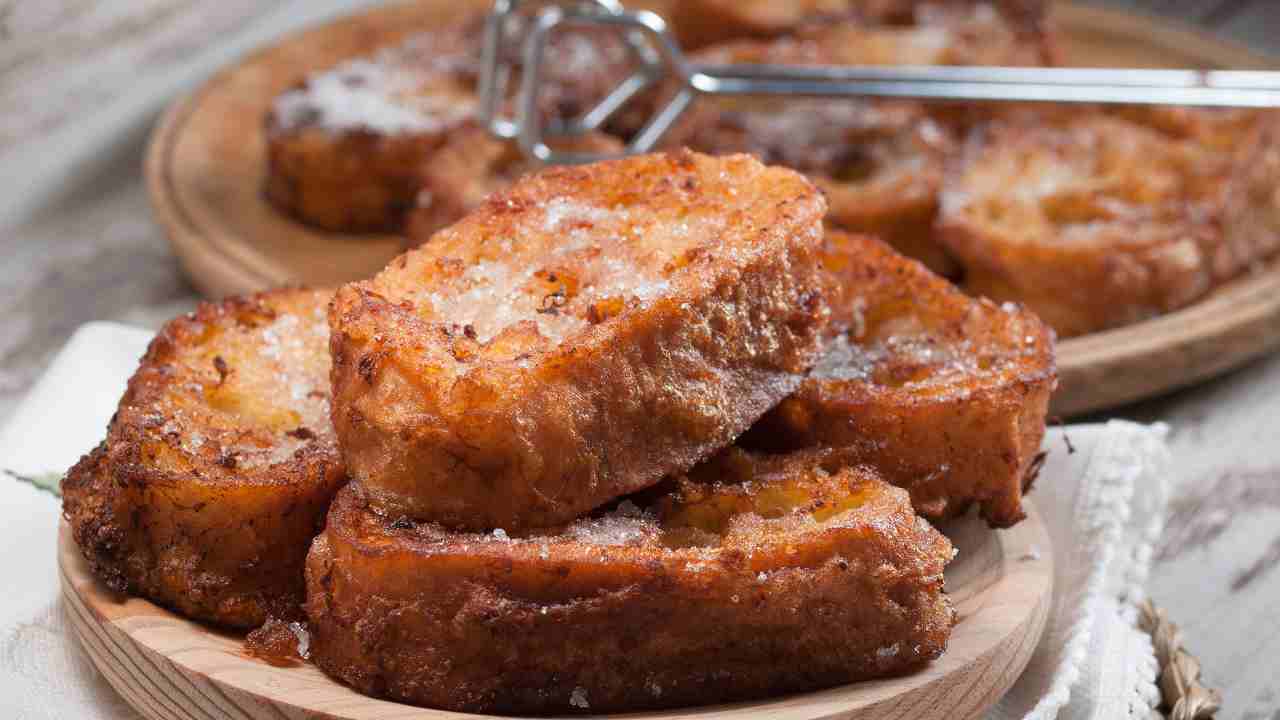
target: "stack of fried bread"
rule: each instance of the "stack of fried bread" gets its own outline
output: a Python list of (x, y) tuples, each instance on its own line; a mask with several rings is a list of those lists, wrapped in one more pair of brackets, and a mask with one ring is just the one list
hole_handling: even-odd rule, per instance
[(714, 157), (683, 151), (541, 172), (525, 177), (375, 276), (330, 293), (284, 290), (207, 305), (168, 324), (153, 341), (103, 441), (64, 480), (65, 514), (91, 567), (108, 585), (213, 624), (246, 629), (282, 619), (309, 623), (311, 657), (325, 672), (367, 694), (449, 710), (504, 712), (625, 711), (755, 698), (908, 672), (943, 654), (955, 617), (942, 584), (953, 546), (929, 522), (976, 506), (994, 527), (1019, 521), (1055, 380), (1051, 331), (1021, 307), (975, 300), (873, 238), (824, 231), (825, 201), (808, 179), (743, 155)]
[[(664, 139), (665, 149), (685, 147), (712, 154), (745, 153), (806, 173), (828, 197), (827, 226), (876, 236), (977, 296), (1024, 303), (1040, 314), (1063, 337), (1126, 325), (1189, 305), (1280, 251), (1280, 196), (1270, 190), (1280, 183), (1280, 113), (1264, 110), (964, 106), (905, 100), (738, 100), (700, 100)], [(410, 246), (420, 244), (534, 167), (513, 144), (494, 139), (474, 124), (477, 21), (473, 19), (418, 35), (404, 46), (355, 64), (383, 67), (386, 77), (413, 76), (414, 81), (356, 83), (365, 114), (329, 110), (347, 66), (314, 75), (280, 98), (268, 119), (268, 194), (280, 208), (313, 225), (336, 231), (400, 230)], [(664, 14), (696, 62), (853, 65), (1052, 65), (1058, 58), (1047, 0), (690, 0), (647, 4)], [(626, 49), (610, 36), (554, 36), (548, 66), (558, 74), (544, 103), (548, 112), (570, 115), (589, 106), (631, 70)], [(644, 94), (601, 130), (565, 142), (571, 150), (618, 151), (658, 105), (662, 90)]]

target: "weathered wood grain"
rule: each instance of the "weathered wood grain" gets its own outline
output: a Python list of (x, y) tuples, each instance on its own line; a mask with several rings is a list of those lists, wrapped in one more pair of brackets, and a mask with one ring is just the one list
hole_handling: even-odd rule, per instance
[(1162, 420), (1171, 424), (1175, 469), (1172, 511), (1151, 576), (1150, 594), (1183, 627), (1188, 647), (1202, 660), (1207, 684), (1223, 689), (1227, 703), (1220, 719), (1277, 720), (1280, 716), (1280, 676), (1274, 660), (1280, 653), (1280, 391), (1280, 356), (1271, 356), (1215, 382), (1122, 411), (1122, 415), (1142, 421)]

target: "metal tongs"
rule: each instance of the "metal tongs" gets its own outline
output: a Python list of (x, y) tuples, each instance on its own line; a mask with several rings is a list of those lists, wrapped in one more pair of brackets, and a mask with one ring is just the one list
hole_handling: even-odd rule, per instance
[[(502, 47), (522, 0), (496, 0), (485, 27), (480, 86), (482, 122), (498, 137), (517, 140), (525, 155), (546, 163), (579, 163), (607, 159), (609, 154), (555, 150), (547, 139), (572, 137), (597, 129), (639, 93), (660, 83), (672, 83), (673, 93), (626, 146), (626, 154), (649, 152), (698, 96), (886, 97), (937, 100), (1048, 102), (1250, 107), (1280, 107), (1280, 72), (1251, 71), (933, 66), (848, 66), (714, 65), (689, 62), (663, 19), (651, 11), (627, 11), (617, 0), (581, 0), (572, 3), (546, 4), (533, 17), (521, 48), (520, 85), (513, 115), (502, 114), (515, 64)], [(538, 111), (548, 39), (557, 31), (594, 28), (612, 28), (624, 41), (638, 69), (587, 112), (577, 118), (548, 118)]]

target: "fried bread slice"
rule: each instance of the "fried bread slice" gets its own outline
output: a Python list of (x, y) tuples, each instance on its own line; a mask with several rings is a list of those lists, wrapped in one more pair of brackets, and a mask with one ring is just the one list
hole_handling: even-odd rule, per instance
[[(414, 35), (399, 45), (382, 48), (369, 56), (349, 60), (334, 68), (313, 74), (275, 100), (266, 120), (268, 152), (267, 197), (278, 207), (308, 224), (327, 230), (356, 233), (399, 231), (420, 195), (422, 166), (444, 147), (457, 147), (453, 135), (474, 124), (479, 105), (478, 94), (482, 16), (466, 16), (447, 26)], [(576, 33), (553, 36), (548, 48), (546, 90), (538, 100), (546, 112), (557, 117), (573, 117), (586, 111), (592, 103), (604, 97), (629, 71), (631, 60), (622, 42), (608, 32)], [(514, 21), (508, 32), (522, 34), (524, 24)], [(510, 85), (518, 87), (518, 76)]]
[(798, 391), (770, 412), (740, 440), (743, 445), (780, 452), (813, 446), (833, 450), (830, 462), (874, 465), (888, 481), (907, 489), (917, 510), (931, 519), (957, 515), (976, 502), (989, 524), (1005, 528), (1022, 519), (1021, 497), (1034, 475), (1034, 463), (1044, 432), (1049, 397), (1056, 383), (1052, 332), (1035, 316), (1012, 303), (1000, 306), (985, 300), (972, 299), (913, 260), (902, 257), (874, 238), (829, 231), (823, 263), (832, 276), (832, 328), (838, 331), (829, 343), (827, 353)]
[(1280, 116), (1269, 112), (1131, 108), (1115, 111), (1087, 108), (1045, 110), (1025, 108), (1002, 114), (974, 132), (947, 181), (939, 227), (941, 242), (966, 265), (965, 285), (975, 294), (1025, 303), (1064, 336), (1073, 336), (1132, 323), (1188, 305), (1280, 247), (1280, 199), (1273, 190), (1280, 182)]
[(259, 625), (269, 616), (298, 618), (303, 595), (303, 565), (309, 544), (322, 525), (330, 499), (345, 479), (329, 417), (327, 293), (287, 289), (205, 305), (168, 323), (152, 342), (118, 407), (104, 442), (72, 468), (63, 483), (64, 513), (94, 573), (113, 589), (145, 597), (188, 616), (223, 626), (247, 628)]
[(350, 487), (338, 494), (324, 532), (312, 546), (307, 569), (312, 658), (325, 672), (365, 693), (410, 703), (458, 711), (507, 713), (616, 712), (743, 700), (898, 674), (920, 667), (943, 652), (955, 617), (943, 589), (943, 568), (955, 554), (948, 540), (913, 512), (905, 492), (885, 483), (867, 467), (826, 472), (812, 453), (762, 458), (733, 448), (690, 474), (560, 528), (523, 533), (467, 533), (378, 514)]
[(314, 73), (276, 99), (266, 119), (267, 167), (265, 194), (275, 206), (306, 223), (329, 231), (372, 232), (397, 230), (418, 193), (418, 167), (450, 133), (472, 117), (477, 109), (475, 44), (479, 40), (472, 23), (464, 22), (414, 36), (400, 45), (383, 48), (368, 57), (352, 59), (326, 71)]
[(348, 470), (383, 511), (472, 529), (552, 526), (688, 468), (724, 446), (797, 386), (817, 356), (827, 314), (818, 259), (825, 205), (817, 189), (793, 171), (766, 167), (746, 155), (717, 158), (682, 151), (543, 171), (488, 199), (476, 212), (398, 258), (374, 279), (340, 288), (331, 312), (335, 426)]

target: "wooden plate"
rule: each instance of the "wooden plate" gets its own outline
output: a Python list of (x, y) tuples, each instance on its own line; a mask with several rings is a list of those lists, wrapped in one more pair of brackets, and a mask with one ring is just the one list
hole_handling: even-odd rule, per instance
[[(149, 720), (207, 720), (226, 717), (247, 720), (294, 718), (345, 720), (429, 720), (477, 717), (417, 708), (369, 698), (331, 680), (310, 664), (281, 669), (244, 656), (241, 636), (217, 632), (140, 599), (117, 597), (92, 577), (64, 521), (59, 532), (59, 567), (68, 617), (89, 656), (111, 685)], [(946, 572), (947, 587), (960, 615), (946, 654), (924, 670), (906, 677), (861, 683), (758, 702), (627, 716), (671, 720), (682, 718), (788, 718), (796, 720), (823, 718), (896, 718), (966, 720), (980, 717), (1009, 689), (1025, 667), (1039, 641), (1050, 610), (1054, 561), (1047, 533), (1032, 503), (1024, 501), (1029, 517), (1011, 530), (991, 531), (977, 518), (965, 518), (943, 528), (960, 552)]]
[[(343, 58), (368, 52), (372, 45), (392, 43), (407, 33), (489, 3), (485, 0), (428, 0), (373, 10), (293, 35), (215, 76), (207, 85), (169, 108), (153, 135), (145, 166), (155, 211), (196, 287), (211, 298), (287, 284), (330, 286), (373, 274), (399, 251), (398, 237), (385, 235), (350, 236), (314, 231), (277, 212), (261, 195), (266, 157), (261, 122), (272, 98), (309, 71), (330, 66)], [(1271, 267), (1221, 288), (1199, 304), (1152, 321), (1062, 342), (1058, 347), (1061, 383), (1050, 412), (1064, 416), (1111, 407), (1197, 382), (1237, 366), (1280, 345), (1280, 272)], [(1068, 63), (1122, 66), (1279, 67), (1275, 60), (1154, 18), (1063, 3), (1056, 8), (1062, 47)]]

